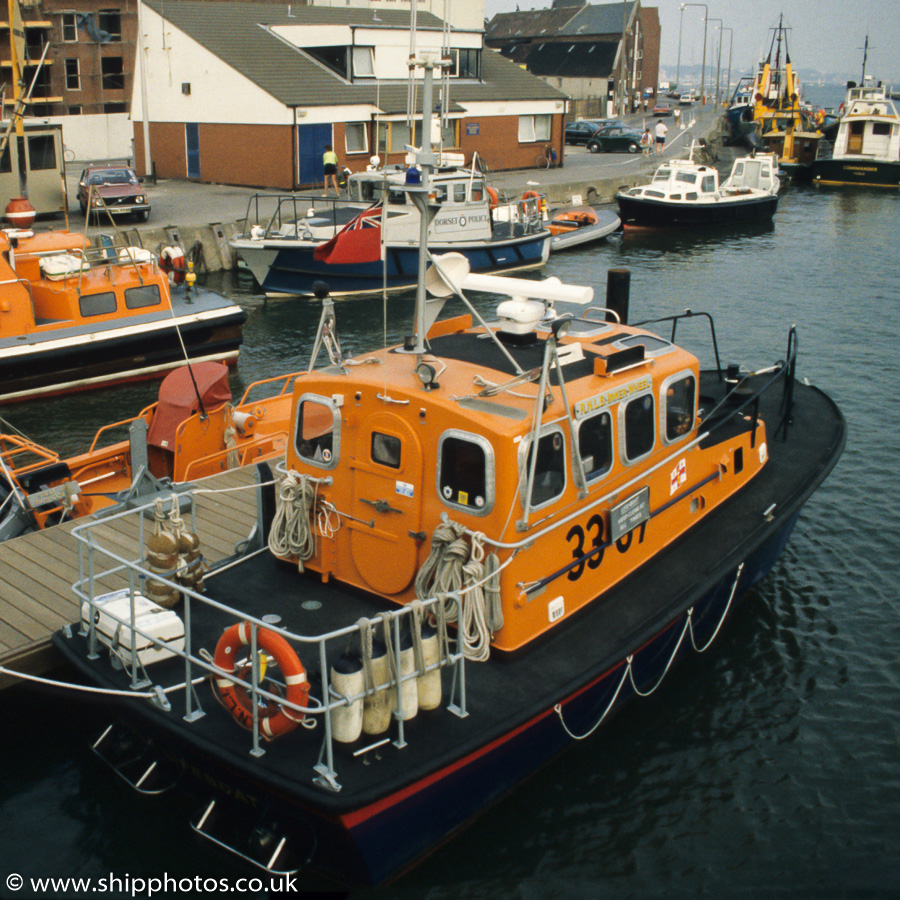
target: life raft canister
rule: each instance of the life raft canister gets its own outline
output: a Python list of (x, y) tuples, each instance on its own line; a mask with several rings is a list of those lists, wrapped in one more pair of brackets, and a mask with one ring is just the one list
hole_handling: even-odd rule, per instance
[(170, 281), (175, 284), (181, 284), (184, 280), (187, 269), (184, 252), (179, 246), (168, 246), (163, 249), (160, 254), (159, 263), (160, 269), (168, 274)]
[[(253, 724), (252, 702), (248, 689), (243, 685), (237, 659), (239, 649), (250, 646), (252, 628), (250, 622), (242, 622), (229, 627), (219, 639), (214, 656), (214, 665), (228, 675), (237, 675), (240, 680), (219, 677), (215, 677), (215, 685), (226, 707), (242, 727), (252, 730)], [(310, 687), (305, 670), (297, 655), (285, 639), (271, 630), (260, 628), (257, 633), (257, 647), (269, 654), (275, 659), (284, 677), (286, 687), (285, 700), (298, 706), (306, 706)], [(260, 734), (267, 739), (273, 739), (294, 730), (304, 717), (304, 713), (283, 707), (269, 711), (265, 702), (260, 702), (258, 708)]]

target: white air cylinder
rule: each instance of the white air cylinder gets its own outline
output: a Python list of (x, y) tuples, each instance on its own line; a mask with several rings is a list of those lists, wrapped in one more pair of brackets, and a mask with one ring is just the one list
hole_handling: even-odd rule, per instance
[[(396, 688), (392, 689), (392, 711), (396, 712), (402, 705), (402, 720), (407, 721), (415, 717), (418, 711), (417, 678), (409, 677)], [(415, 659), (412, 641), (408, 634), (404, 634), (401, 640), (400, 665), (400, 678), (411, 676), (415, 670)], [(402, 703), (398, 705), (398, 689)]]
[[(359, 698), (346, 705), (331, 709), (331, 728), (335, 740), (342, 743), (352, 743), (360, 737), (363, 725), (363, 699)], [(363, 693), (364, 687), (364, 676), (362, 663), (359, 657), (340, 656), (331, 669), (331, 685), (334, 692), (347, 697)]]
[[(380, 735), (388, 729), (391, 719), (391, 692), (389, 688), (384, 688), (365, 696), (363, 714), (363, 732), (370, 735)], [(372, 662), (373, 676), (375, 685), (382, 685), (390, 681), (390, 671), (388, 658), (384, 644), (378, 641), (373, 641)]]
[[(418, 706), (420, 710), (434, 710), (440, 705), (442, 695), (441, 672), (439, 667), (418, 676), (416, 682)], [(439, 663), (439, 644), (436, 630), (426, 623), (422, 627), (421, 639), (423, 662), (425, 667)]]

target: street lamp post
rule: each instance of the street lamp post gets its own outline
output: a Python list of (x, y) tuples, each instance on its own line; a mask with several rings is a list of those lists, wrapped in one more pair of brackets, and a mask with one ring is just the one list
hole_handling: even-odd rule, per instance
[(678, 58), (676, 76), (676, 87), (680, 87), (680, 69), (681, 57), (682, 37), (683, 19), (684, 7), (683, 3), (680, 7), (680, 22), (679, 29), (678, 52)]
[(729, 52), (727, 76), (725, 92), (726, 102), (730, 99), (730, 83), (732, 59), (733, 41), (733, 28), (726, 27), (722, 26), (721, 31), (729, 31)]
[(718, 108), (719, 102), (719, 86), (721, 63), (721, 30), (724, 24), (721, 18), (712, 17), (707, 20), (710, 22), (718, 22), (719, 38), (719, 42), (717, 60), (717, 68), (716, 81), (715, 98), (716, 108)]
[(691, 3), (682, 3), (680, 8), (683, 9), (688, 6), (696, 6), (704, 8), (704, 33), (701, 78), (701, 107), (705, 102), (705, 69), (706, 53), (708, 5), (704, 3), (689, 2)]

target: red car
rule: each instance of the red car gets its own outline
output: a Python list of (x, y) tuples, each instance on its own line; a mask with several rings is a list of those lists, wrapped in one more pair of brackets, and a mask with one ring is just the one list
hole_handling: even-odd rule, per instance
[(669, 104), (665, 103), (660, 103), (653, 108), (652, 113), (653, 117), (666, 117), (672, 114), (672, 110)]
[(138, 219), (145, 221), (149, 218), (151, 208), (147, 194), (137, 175), (130, 167), (122, 165), (107, 165), (105, 166), (90, 166), (84, 169), (80, 177), (77, 196), (82, 214), (86, 214), (90, 202), (92, 215), (101, 216), (105, 213), (112, 215), (134, 214)]

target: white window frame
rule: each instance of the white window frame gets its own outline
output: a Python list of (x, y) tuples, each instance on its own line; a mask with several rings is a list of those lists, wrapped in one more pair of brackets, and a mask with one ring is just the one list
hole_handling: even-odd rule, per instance
[[(75, 11), (69, 10), (61, 11), (61, 37), (63, 43), (78, 43), (78, 32), (77, 15)], [(74, 37), (70, 38), (66, 38), (67, 25), (71, 27)], [(68, 17), (71, 21), (66, 21)]]
[[(369, 154), (368, 129), (368, 123), (364, 122), (347, 122), (345, 125), (345, 152), (347, 155), (360, 154)], [(352, 130), (361, 129), (362, 144), (361, 148), (352, 148), (348, 139)]]
[(552, 117), (550, 113), (545, 114), (532, 114), (520, 116), (518, 126), (518, 143), (550, 142), (552, 130)]
[[(76, 57), (66, 57), (64, 63), (64, 73), (66, 84), (66, 90), (69, 92), (77, 92), (81, 91), (80, 60)], [(75, 66), (75, 72), (74, 77), (77, 83), (75, 87), (71, 87), (69, 81), (70, 77), (69, 68), (69, 62), (74, 62)]]
[(354, 46), (351, 48), (352, 70), (352, 78), (375, 78), (374, 47), (370, 46)]

